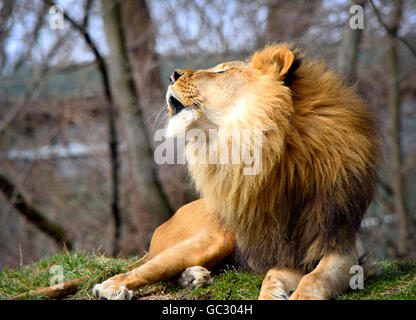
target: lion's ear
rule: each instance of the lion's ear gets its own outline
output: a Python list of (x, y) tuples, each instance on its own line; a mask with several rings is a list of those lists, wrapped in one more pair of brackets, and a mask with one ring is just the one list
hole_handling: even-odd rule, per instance
[(300, 60), (296, 58), (295, 53), (286, 46), (269, 46), (261, 51), (257, 52), (252, 56), (251, 63), (253, 67), (262, 71), (267, 74), (275, 74), (279, 80), (284, 82), (289, 86), (293, 76), (294, 71), (299, 67)]

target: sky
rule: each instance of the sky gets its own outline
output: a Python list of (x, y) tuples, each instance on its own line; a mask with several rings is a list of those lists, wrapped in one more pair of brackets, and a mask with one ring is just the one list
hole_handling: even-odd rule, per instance
[[(242, 4), (235, 0), (195, 0), (193, 4), (183, 8), (180, 4), (183, 0), (153, 0), (148, 2), (153, 20), (158, 28), (158, 36), (156, 40), (156, 49), (159, 55), (181, 53), (184, 44), (175, 36), (175, 32), (190, 40), (186, 46), (189, 52), (196, 52), (200, 51), (213, 53), (221, 51), (222, 45), (217, 33), (219, 29), (227, 41), (231, 43), (230, 50), (254, 50), (255, 42), (251, 40), (256, 37), (256, 33), (262, 32), (265, 28), (267, 15), (267, 8), (264, 4), (266, 0), (256, 1), (246, 1)], [(93, 61), (94, 57), (90, 52), (81, 38), (74, 33), (66, 33), (70, 27), (68, 22), (64, 21), (64, 30), (53, 30), (49, 28), (49, 20), (53, 15), (46, 14), (38, 42), (35, 46), (33, 59), (36, 64), (44, 61), (46, 52), (48, 52), (58, 36), (65, 34), (70, 41), (60, 54), (50, 62), (60, 64), (62, 60), (66, 62), (68, 57), (63, 58), (63, 54), (68, 54), (71, 60), (76, 63)], [(21, 51), (29, 44), (24, 34), (32, 29), (35, 22), (36, 12), (41, 6), (42, 0), (16, 0), (18, 4), (32, 7), (21, 17), (15, 17), (15, 23), (5, 48), (11, 62), (15, 61)], [(95, 1), (95, 6), (92, 11), (89, 29), (91, 35), (101, 52), (105, 54), (108, 52), (106, 45), (103, 24), (99, 5), (99, 1)], [(63, 7), (67, 14), (76, 19), (80, 19), (83, 13), (83, 1), (75, 0), (57, 0), (58, 4)], [(195, 14), (198, 7), (206, 14), (202, 16), (215, 26), (208, 30), (204, 28), (204, 24), (201, 20), (201, 15)], [(346, 4), (348, 0), (323, 0), (323, 7)], [(245, 15), (239, 13), (243, 5), (250, 13), (255, 12), (254, 21), (249, 24)], [(414, 25), (416, 21), (416, 14), (405, 11), (406, 20), (413, 23), (408, 25)], [(332, 17), (328, 15), (328, 19), (347, 19), (348, 12)], [(406, 23), (402, 28), (404, 32), (408, 32)], [(177, 21), (177, 28), (172, 22)], [(251, 12), (250, 4), (253, 8)]]
[[(216, 52), (221, 45), (218, 40), (214, 38), (210, 32), (206, 32), (201, 36), (201, 22), (198, 15), (192, 12), (193, 8), (182, 10), (177, 10), (177, 0), (153, 0), (148, 2), (152, 17), (156, 22), (160, 35), (156, 40), (156, 49), (159, 54), (171, 54), (176, 52), (182, 45), (176, 37), (172, 37), (172, 13), (169, 19), (165, 18), (167, 8), (174, 10), (180, 31), (190, 39), (197, 39), (199, 47), (208, 52)], [(226, 37), (233, 37), (234, 49), (244, 46), (247, 40), (255, 36), (252, 30), (243, 27), (246, 23), (243, 17), (235, 17), (235, 12), (238, 8), (237, 2), (233, 0), (229, 1), (212, 0), (221, 3), (225, 3), (224, 10), (220, 13), (215, 11), (215, 6), (204, 6), (205, 0), (197, 0), (196, 3), (207, 13), (206, 18), (219, 26), (224, 20), (233, 23), (223, 23), (220, 27)], [(11, 63), (18, 58), (20, 52), (28, 45), (24, 35), (34, 27), (36, 16), (36, 11), (40, 6), (42, 0), (16, 0), (22, 5), (28, 5), (32, 8), (26, 11), (26, 15), (22, 17), (16, 17), (16, 21), (5, 48)], [(70, 26), (68, 22), (64, 20), (64, 30), (53, 30), (49, 28), (49, 20), (54, 16), (46, 14), (38, 42), (35, 46), (34, 55), (35, 62), (43, 62), (45, 56), (58, 37), (65, 33)], [(90, 22), (89, 31), (95, 43), (105, 55), (108, 51), (106, 45), (103, 24), (98, 0), (96, 2)], [(82, 39), (67, 34), (71, 41), (71, 57), (76, 62), (92, 62), (94, 58), (85, 45)], [(69, 16), (79, 20), (83, 13), (82, 1), (75, 0), (57, 0), (57, 4), (61, 6)], [(258, 27), (263, 23), (264, 28), (267, 10), (264, 5), (257, 13)], [(59, 59), (56, 60), (52, 62), (59, 63)]]

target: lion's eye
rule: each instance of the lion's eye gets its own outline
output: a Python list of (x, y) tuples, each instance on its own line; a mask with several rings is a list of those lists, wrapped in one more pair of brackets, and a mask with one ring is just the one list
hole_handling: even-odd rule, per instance
[(228, 70), (230, 69), (228, 68), (224, 69), (214, 71), (214, 73), (223, 73)]

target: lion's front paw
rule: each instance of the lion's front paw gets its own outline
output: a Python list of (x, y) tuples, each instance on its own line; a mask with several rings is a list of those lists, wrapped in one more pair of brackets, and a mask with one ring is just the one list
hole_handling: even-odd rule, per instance
[(317, 295), (306, 294), (301, 292), (297, 292), (295, 291), (290, 297), (289, 299), (292, 300), (326, 300), (322, 297)]
[(279, 288), (277, 289), (265, 292), (261, 292), (260, 296), (257, 298), (260, 300), (288, 300), (289, 298), (285, 291)]
[(126, 286), (120, 286), (114, 283), (115, 282), (106, 281), (102, 283), (95, 285), (92, 290), (93, 296), (98, 299), (111, 300), (131, 300), (133, 296), (133, 292), (132, 290), (128, 290)]
[(298, 287), (291, 295), (289, 299), (292, 300), (326, 300), (327, 298), (322, 295), (320, 291), (315, 288), (307, 287), (306, 288), (302, 287)]
[(213, 282), (213, 278), (211, 277), (210, 272), (206, 268), (199, 266), (193, 266), (195, 267), (190, 267), (185, 270), (181, 275), (179, 282), (181, 286), (187, 289), (191, 289), (203, 287)]
[(330, 298), (330, 296), (328, 296), (327, 283), (323, 282), (321, 277), (317, 274), (310, 274), (303, 277), (299, 283), (297, 288), (290, 297), (290, 300), (326, 300)]

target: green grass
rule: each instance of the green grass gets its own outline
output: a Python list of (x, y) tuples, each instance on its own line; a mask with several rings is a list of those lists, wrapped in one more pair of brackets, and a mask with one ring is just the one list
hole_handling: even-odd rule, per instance
[[(63, 282), (79, 278), (88, 275), (89, 279), (84, 281), (80, 286), (80, 290), (72, 297), (75, 299), (91, 299), (91, 290), (94, 284), (99, 283), (112, 276), (118, 273), (125, 272), (125, 267), (130, 263), (137, 259), (135, 258), (126, 260), (122, 259), (113, 259), (89, 253), (74, 252), (76, 253), (64, 253), (51, 256), (17, 270), (5, 269), (0, 272), (0, 299), (10, 299), (17, 295), (24, 293), (28, 291), (51, 285), (50, 281), (52, 277), (58, 274), (50, 268), (55, 265), (62, 267)], [(25, 297), (28, 299), (34, 299), (42, 297)]]
[[(91, 299), (91, 290), (94, 284), (101, 282), (115, 274), (127, 271), (126, 266), (138, 258), (122, 259), (108, 258), (92, 253), (75, 252), (57, 254), (17, 270), (5, 269), (0, 272), (0, 299), (12, 299), (17, 295), (36, 289), (50, 285), (51, 276), (57, 275), (50, 272), (52, 266), (57, 265), (62, 268), (64, 281), (75, 279), (88, 275), (89, 279), (81, 283), (80, 290), (74, 295), (65, 299)], [(263, 277), (247, 272), (240, 272), (232, 268), (230, 268), (214, 276), (214, 282), (207, 287), (190, 291), (180, 288), (174, 280), (161, 282), (141, 288), (134, 293), (138, 299), (209, 299), (218, 300), (229, 299), (233, 300), (246, 299), (256, 299), (259, 293)], [(351, 290), (337, 298), (344, 300), (375, 299), (416, 299), (416, 261), (402, 262), (383, 261), (377, 261), (380, 267), (379, 274), (365, 281), (363, 290)], [(31, 297), (27, 296), (19, 299), (46, 299), (40, 296)]]
[(380, 265), (380, 272), (376, 275), (365, 281), (364, 288), (363, 290), (352, 290), (338, 298), (340, 299), (347, 300), (360, 300), (364, 299), (377, 300), (416, 300), (416, 261), (398, 262), (393, 262), (384, 260), (376, 262)]

